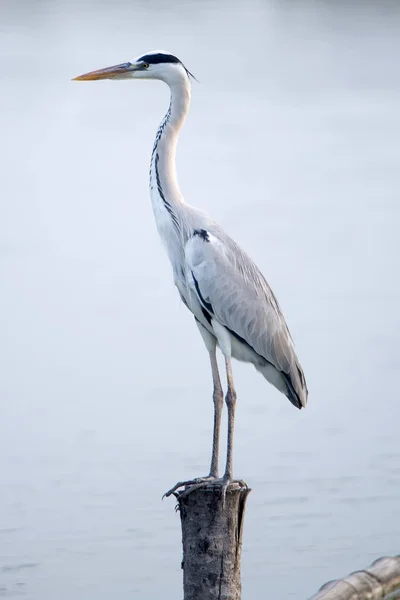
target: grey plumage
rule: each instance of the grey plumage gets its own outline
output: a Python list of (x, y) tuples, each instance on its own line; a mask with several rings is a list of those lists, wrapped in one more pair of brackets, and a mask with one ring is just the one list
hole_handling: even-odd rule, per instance
[[(206, 215), (187, 205), (181, 205), (178, 212), (179, 228), (180, 232), (177, 242), (181, 247), (181, 252), (177, 253), (179, 266), (174, 266), (175, 282), (189, 309), (208, 331), (214, 335), (213, 327), (204, 312), (228, 329), (232, 338), (232, 356), (237, 359), (250, 362), (299, 409), (306, 405), (307, 389), (304, 375), (296, 355), (290, 333), (277, 300), (263, 275), (248, 255), (215, 223)], [(208, 235), (197, 235), (193, 232), (203, 230)]]

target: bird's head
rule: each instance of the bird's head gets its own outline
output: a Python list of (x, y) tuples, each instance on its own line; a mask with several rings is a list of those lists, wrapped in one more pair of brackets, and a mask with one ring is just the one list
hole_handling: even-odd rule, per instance
[(160, 80), (170, 85), (195, 76), (190, 73), (178, 58), (168, 53), (161, 51), (154, 51), (143, 55), (137, 58), (132, 61), (105, 68), (90, 72), (74, 78), (75, 81), (88, 81), (104, 79), (112, 79), (116, 80), (125, 79), (151, 79)]

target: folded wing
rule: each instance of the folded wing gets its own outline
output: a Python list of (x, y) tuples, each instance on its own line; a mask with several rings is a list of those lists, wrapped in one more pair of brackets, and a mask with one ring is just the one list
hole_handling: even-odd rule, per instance
[(188, 274), (188, 281), (192, 281), (193, 290), (205, 310), (220, 323), (226, 327), (237, 337), (241, 338), (261, 357), (270, 365), (281, 373), (287, 387), (287, 397), (299, 408), (306, 405), (307, 389), (304, 375), (296, 355), (291, 337), (282, 312), (276, 299), (266, 280), (253, 262), (232, 239), (222, 232), (214, 231), (196, 230), (186, 244), (185, 257)]

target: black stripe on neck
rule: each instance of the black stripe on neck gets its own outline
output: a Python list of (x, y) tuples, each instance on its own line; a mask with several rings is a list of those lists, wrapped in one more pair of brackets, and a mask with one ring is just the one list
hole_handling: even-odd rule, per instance
[(152, 151), (152, 156), (154, 156), (156, 150), (166, 125), (170, 119), (172, 107), (171, 109), (171, 102), (168, 109), (168, 110), (157, 131)]
[(179, 222), (177, 217), (173, 211), (171, 204), (166, 198), (163, 191), (159, 174), (158, 166), (159, 158), (158, 152), (155, 156), (154, 162), (156, 179), (157, 187), (159, 194), (163, 202), (165, 207), (170, 215), (173, 222), (178, 232), (180, 231)]

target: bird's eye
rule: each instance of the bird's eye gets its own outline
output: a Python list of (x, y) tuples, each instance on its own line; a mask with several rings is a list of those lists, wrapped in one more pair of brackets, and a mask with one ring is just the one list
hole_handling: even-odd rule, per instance
[(145, 69), (148, 69), (149, 68), (149, 64), (147, 63), (143, 63), (142, 67)]

